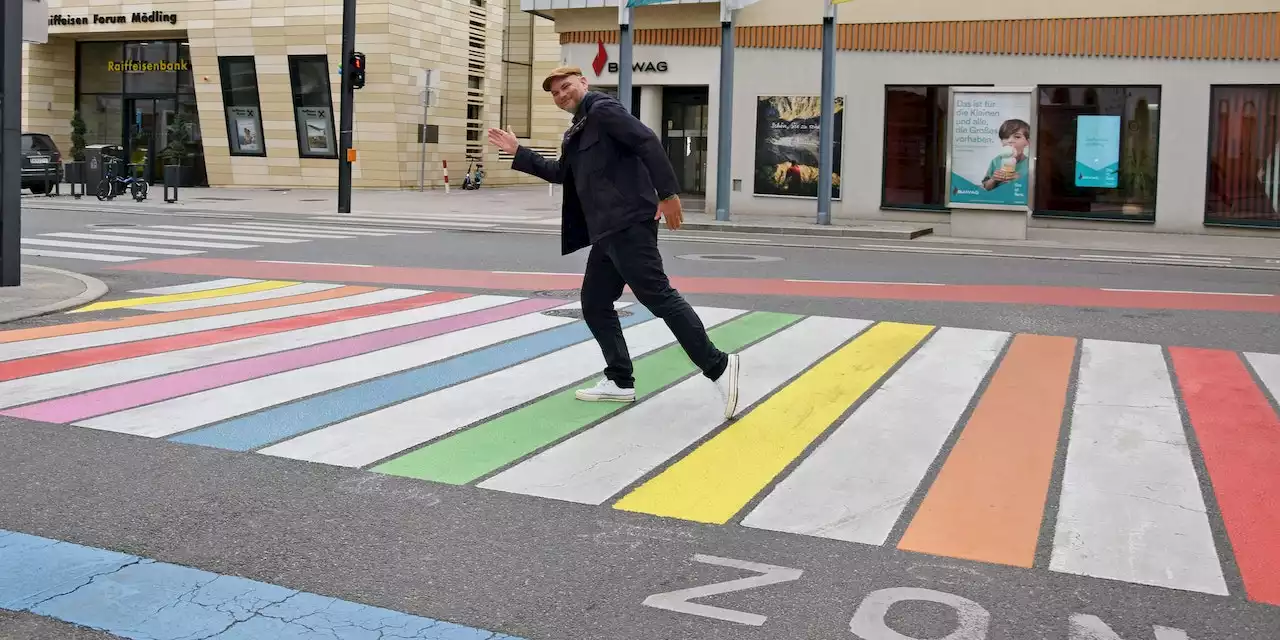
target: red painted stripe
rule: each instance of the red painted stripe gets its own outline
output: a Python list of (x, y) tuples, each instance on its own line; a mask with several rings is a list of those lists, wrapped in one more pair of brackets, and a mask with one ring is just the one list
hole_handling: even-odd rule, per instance
[(413, 297), (379, 303), (204, 331), (126, 343), (106, 345), (6, 362), (0, 380), (4, 381), (108, 362), (267, 335), (427, 306), (467, 297), (466, 293), (434, 292)]
[(1264, 393), (1256, 383), (1238, 354), (1226, 351), (1175, 347), (1169, 349), (1178, 381), (1192, 426), (1200, 445), (1208, 473), (1249, 599), (1280, 606), (1280, 463), (1280, 418)]
[[(922, 287), (913, 285), (824, 282), (797, 282), (771, 279), (689, 277), (672, 277), (673, 285), (686, 294), (766, 295), (788, 297), (852, 298), (994, 304), (1145, 309), (1164, 309), (1280, 313), (1280, 296), (1255, 297), (1208, 294), (1116, 291), (1089, 288), (1005, 285), (943, 285)], [(518, 291), (578, 288), (581, 283), (581, 276), (498, 273), (484, 271), (397, 267), (347, 267), (335, 265), (310, 265), (264, 264), (251, 261), (208, 258), (180, 258), (117, 266), (113, 270), (154, 271), (183, 274), (341, 282), (360, 282), (374, 284)]]

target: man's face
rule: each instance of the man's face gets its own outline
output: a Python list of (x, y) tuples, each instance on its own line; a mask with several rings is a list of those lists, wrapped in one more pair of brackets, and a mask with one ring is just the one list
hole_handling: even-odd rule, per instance
[(567, 112), (574, 113), (585, 95), (587, 88), (587, 82), (584, 77), (575, 75), (554, 79), (550, 86), (552, 97), (558, 107)]

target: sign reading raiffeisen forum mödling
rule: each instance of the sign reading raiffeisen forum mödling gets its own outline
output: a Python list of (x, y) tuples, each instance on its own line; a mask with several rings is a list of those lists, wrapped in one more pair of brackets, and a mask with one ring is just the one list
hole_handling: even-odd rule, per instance
[(1031, 160), (1034, 150), (1032, 136), (1032, 90), (1023, 88), (957, 88), (952, 91), (950, 114), (950, 166), (948, 206), (964, 208), (985, 208), (1027, 210), (1031, 205)]
[(1120, 155), (1121, 121), (1120, 116), (1101, 115), (1080, 115), (1077, 120), (1076, 147), (1075, 184), (1080, 187), (1102, 188), (1113, 189), (1118, 187), (1118, 179)]

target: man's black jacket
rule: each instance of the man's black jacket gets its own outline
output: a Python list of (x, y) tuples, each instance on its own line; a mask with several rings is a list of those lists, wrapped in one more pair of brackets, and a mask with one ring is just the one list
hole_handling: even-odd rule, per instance
[(523, 146), (517, 150), (512, 168), (550, 182), (565, 185), (562, 209), (562, 254), (567, 255), (596, 242), (605, 236), (639, 222), (651, 221), (656, 217), (659, 200), (678, 194), (679, 187), (675, 173), (656, 134), (624, 109), (620, 102), (602, 93), (588, 92), (580, 104), (562, 144), (561, 157), (551, 161)]

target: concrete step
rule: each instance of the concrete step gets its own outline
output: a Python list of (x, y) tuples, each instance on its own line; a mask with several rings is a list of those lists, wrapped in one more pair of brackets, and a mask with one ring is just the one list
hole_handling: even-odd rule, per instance
[(714, 231), (728, 233), (781, 234), (840, 237), (910, 240), (933, 233), (933, 226), (904, 223), (882, 223), (858, 225), (850, 225), (840, 224), (826, 225), (795, 223), (692, 221), (685, 220), (681, 229), (700, 231)]

